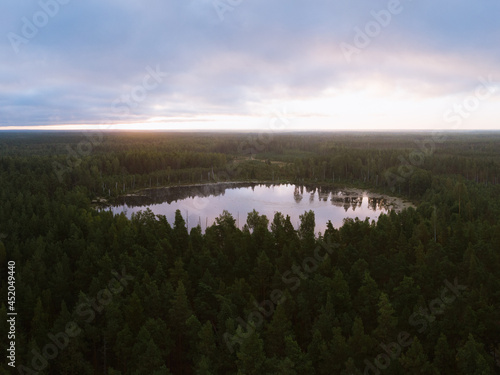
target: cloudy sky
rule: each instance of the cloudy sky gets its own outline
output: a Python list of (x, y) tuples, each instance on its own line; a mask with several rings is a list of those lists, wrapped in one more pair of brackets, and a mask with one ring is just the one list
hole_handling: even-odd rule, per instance
[(107, 128), (144, 129), (239, 129), (320, 130), (500, 129), (500, 0), (390, 0), (148, 0), (143, 2), (127, 0), (26, 0), (3, 0), (0, 7), (0, 129)]

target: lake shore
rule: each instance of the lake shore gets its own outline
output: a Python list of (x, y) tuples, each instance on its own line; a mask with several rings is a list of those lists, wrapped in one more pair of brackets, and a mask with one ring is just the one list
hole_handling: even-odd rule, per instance
[(368, 189), (348, 188), (341, 191), (346, 197), (364, 195), (368, 195), (372, 198), (376, 198), (385, 199), (387, 203), (387, 205), (393, 209), (398, 210), (402, 210), (411, 207), (416, 208), (415, 204), (403, 198), (399, 197), (392, 196), (375, 192)]
[(187, 195), (210, 195), (211, 189), (222, 189), (244, 187), (264, 185), (270, 186), (289, 185), (301, 186), (310, 189), (317, 189), (326, 188), (336, 192), (341, 196), (345, 198), (353, 198), (363, 196), (384, 200), (388, 209), (392, 209), (399, 211), (411, 207), (416, 208), (415, 204), (407, 199), (378, 192), (365, 188), (360, 188), (344, 186), (342, 187), (332, 183), (293, 182), (289, 181), (278, 182), (274, 181), (227, 181), (223, 182), (198, 183), (192, 184), (180, 184), (150, 188), (145, 188), (126, 194), (119, 196), (112, 201), (110, 205), (121, 204), (125, 201), (137, 199), (147, 199), (162, 192), (166, 195), (174, 194), (181, 189), (187, 189)]

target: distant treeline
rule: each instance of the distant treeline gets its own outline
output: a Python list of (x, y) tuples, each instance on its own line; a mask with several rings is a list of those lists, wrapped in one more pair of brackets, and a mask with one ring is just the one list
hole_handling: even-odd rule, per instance
[(15, 169), (21, 174), (37, 169), (54, 182), (62, 181), (65, 188), (80, 186), (87, 188), (91, 194), (102, 196), (116, 196), (128, 191), (148, 187), (187, 183), (248, 180), (329, 182), (339, 184), (363, 184), (404, 194), (417, 199), (430, 187), (432, 174), (458, 176), (484, 184), (496, 184), (500, 183), (498, 145), (500, 135), (495, 133), (451, 134), (420, 133), (412, 134), (377, 133), (368, 135), (347, 133), (301, 134), (225, 134), (210, 133), (197, 135), (178, 133), (95, 133), (5, 133), (0, 139), (0, 159), (3, 169)]
[[(7, 261), (16, 261), (17, 365), (20, 374), (280, 374), (500, 374), (500, 186), (499, 182), (500, 134), (449, 134), (445, 141), (429, 143), (432, 134), (276, 134), (265, 136), (240, 134), (108, 133), (90, 138), (78, 133), (58, 134), (0, 133), (0, 275), (7, 275)], [(224, 212), (204, 234), (198, 226), (188, 231), (179, 211), (173, 224), (149, 211), (132, 217), (94, 210), (91, 203), (96, 196), (112, 198), (130, 190), (152, 186), (228, 180), (304, 181), (308, 183), (361, 186), (405, 196), (418, 206), (379, 217), (378, 223), (347, 219), (341, 228), (330, 228), (319, 238), (314, 235), (314, 213), (303, 213), (298, 231), (281, 213), (269, 218), (250, 212), (245, 228), (239, 230), (231, 216)], [(6, 277), (1, 277), (1, 296), (7, 296)], [(0, 302), (1, 316), (7, 316), (6, 298)], [(8, 330), (6, 319), (0, 320), (0, 333)], [(6, 354), (7, 340), (0, 340), (0, 349)], [(11, 370), (3, 360), (0, 369), (5, 372)], [(418, 162), (416, 151), (425, 156)]]

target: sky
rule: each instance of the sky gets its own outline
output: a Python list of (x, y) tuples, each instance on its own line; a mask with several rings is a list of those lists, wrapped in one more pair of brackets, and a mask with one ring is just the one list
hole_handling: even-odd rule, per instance
[(266, 130), (279, 131), (312, 130), (500, 130), (500, 1), (496, 0), (313, 0), (148, 0), (143, 2), (127, 0), (3, 0), (0, 5), (0, 129), (85, 129)]

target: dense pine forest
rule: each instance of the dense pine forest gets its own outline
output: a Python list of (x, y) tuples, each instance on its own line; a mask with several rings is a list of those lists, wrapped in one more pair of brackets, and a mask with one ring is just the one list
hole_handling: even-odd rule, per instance
[[(0, 300), (1, 373), (98, 375), (231, 374), (343, 374), (500, 374), (500, 133), (247, 133), (119, 133), (94, 131), (86, 133), (0, 132)], [(112, 202), (122, 195), (152, 187), (215, 183), (230, 181), (284, 182), (337, 187), (357, 187), (408, 199), (415, 207), (381, 216), (377, 222), (346, 219), (340, 229), (331, 226), (318, 237), (313, 211), (303, 212), (298, 230), (280, 212), (269, 218), (252, 212), (241, 230), (232, 216), (225, 212), (204, 233), (199, 226), (189, 230), (179, 211), (173, 223), (148, 211), (129, 218), (96, 208), (96, 200)], [(8, 365), (8, 277), (10, 260), (15, 262), (16, 355), (15, 368)]]

